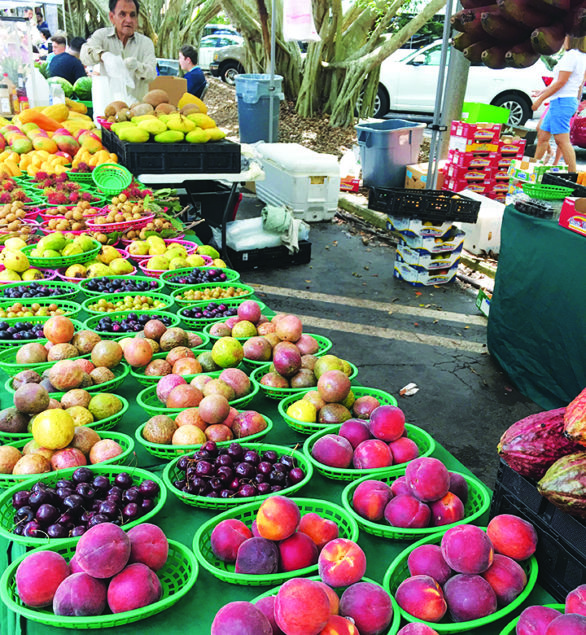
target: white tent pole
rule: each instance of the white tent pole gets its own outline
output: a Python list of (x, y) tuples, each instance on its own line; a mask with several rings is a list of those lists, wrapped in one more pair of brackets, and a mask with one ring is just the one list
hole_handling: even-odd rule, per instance
[(275, 61), (276, 39), (275, 33), (276, 29), (276, 9), (277, 1), (273, 0), (271, 4), (271, 18), (270, 67), (269, 100), (269, 123), (268, 142), (273, 143), (273, 126), (274, 104), (274, 98), (275, 88), (274, 84), (275, 72)]

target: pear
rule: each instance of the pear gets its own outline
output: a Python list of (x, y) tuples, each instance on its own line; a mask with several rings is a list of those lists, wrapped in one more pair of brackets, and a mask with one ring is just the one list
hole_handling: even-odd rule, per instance
[(196, 254), (192, 254), (187, 256), (186, 260), (188, 264), (189, 267), (199, 267), (205, 265), (205, 260), (200, 256)]
[(138, 256), (147, 255), (149, 251), (149, 244), (143, 241), (133, 241), (128, 248), (128, 253), (131, 255), (136, 255)]
[(185, 268), (189, 267), (189, 264), (186, 258), (182, 257), (176, 257), (172, 259), (171, 259), (169, 263), (169, 269), (173, 270), (178, 269)]
[(149, 255), (153, 256), (158, 255), (162, 255), (166, 253), (166, 245), (163, 243), (162, 245), (157, 243), (152, 245), (149, 248)]
[(108, 276), (112, 274), (110, 267), (102, 263), (97, 263), (99, 264), (94, 264), (89, 266), (87, 270), (87, 277), (93, 278), (94, 277)]
[(22, 273), (31, 267), (27, 257), (21, 252), (8, 249), (4, 251), (3, 259), (4, 265), (6, 269), (19, 273)]
[(149, 246), (151, 246), (157, 244), (166, 245), (166, 244), (163, 239), (159, 236), (153, 235), (146, 237), (146, 241)]
[(165, 256), (161, 255), (156, 255), (149, 259), (147, 263), (146, 268), (150, 270), (168, 270), (169, 266), (169, 260)]
[(16, 251), (22, 250), (21, 249), (26, 246), (26, 242), (21, 239), (17, 237), (12, 237), (4, 242), (5, 248)]
[(101, 250), (100, 254), (98, 255), (98, 259), (104, 264), (108, 265), (114, 260), (120, 258), (120, 253), (113, 247), (108, 245), (104, 245)]
[(41, 279), (43, 278), (43, 273), (37, 269), (31, 268), (24, 272), (23, 271), (22, 277), (21, 275), (23, 281), (31, 281)]
[(80, 264), (74, 264), (76, 265), (71, 265), (67, 268), (65, 272), (65, 276), (71, 278), (85, 278), (86, 276), (87, 270), (85, 266)]
[(60, 232), (54, 232), (45, 236), (39, 241), (38, 246), (42, 253), (48, 250), (59, 252), (64, 249), (67, 243), (65, 236)]
[(113, 260), (108, 264), (113, 274), (118, 275), (123, 275), (131, 273), (133, 271), (133, 267), (128, 261), (120, 257)]
[(73, 243), (66, 245), (62, 251), (62, 255), (64, 256), (68, 256), (79, 255), (83, 253), (83, 251), (81, 247), (77, 244)]
[(4, 281), (13, 282), (19, 281), (22, 279), (21, 278), (17, 272), (7, 269), (4, 270), (0, 271), (0, 280)]
[(86, 252), (91, 250), (95, 248), (95, 244), (93, 240), (89, 236), (81, 234), (83, 235), (76, 236), (74, 242), (80, 246), (82, 250), (82, 252)]

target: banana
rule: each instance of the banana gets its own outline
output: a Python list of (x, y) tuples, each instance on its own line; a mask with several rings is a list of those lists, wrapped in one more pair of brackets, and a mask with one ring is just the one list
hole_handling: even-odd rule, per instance
[(483, 28), (487, 35), (496, 39), (506, 41), (510, 43), (525, 40), (530, 34), (530, 30), (512, 22), (503, 17), (500, 12), (483, 12), (481, 16), (481, 23)]
[(453, 38), (453, 46), (458, 50), (463, 52), (465, 49), (474, 44), (482, 38), (478, 38), (474, 37), (467, 33), (460, 33)]
[(471, 10), (463, 10), (453, 15), (450, 20), (452, 27), (458, 31), (467, 33), (474, 36), (479, 40), (483, 35), (483, 31), (481, 21), (481, 16), (483, 12), (495, 11), (497, 8), (497, 4), (491, 4)]
[(515, 68), (526, 68), (531, 66), (539, 59), (540, 55), (534, 51), (530, 39), (529, 39), (513, 47), (507, 52), (505, 57), (507, 66)]
[(494, 69), (501, 69), (506, 67), (506, 61), (505, 56), (508, 49), (508, 46), (497, 45), (484, 50), (481, 55), (481, 61), (488, 67)]
[(497, 0), (498, 5), (504, 18), (514, 22), (531, 30), (544, 26), (550, 25), (554, 20), (553, 16), (547, 9), (543, 10), (536, 8), (533, 0)]
[(496, 44), (495, 40), (491, 39), (486, 39), (475, 43), (464, 50), (464, 56), (472, 63), (480, 63), (482, 54), (486, 49), (490, 48)]
[(549, 26), (536, 29), (531, 33), (531, 43), (535, 52), (541, 55), (551, 55), (558, 52), (562, 48), (566, 33), (563, 23), (557, 22)]

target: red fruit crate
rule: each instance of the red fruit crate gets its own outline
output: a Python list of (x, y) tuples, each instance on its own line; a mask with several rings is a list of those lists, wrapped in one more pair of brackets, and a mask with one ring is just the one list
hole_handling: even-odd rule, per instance
[(477, 155), (473, 153), (466, 152), (462, 152), (456, 149), (449, 150), (448, 158), (451, 165), (455, 165), (472, 169), (483, 169), (496, 167), (500, 158), (498, 153), (494, 152), (490, 152), (483, 155)]
[(461, 121), (453, 121), (451, 127), (450, 132), (452, 136), (463, 138), (480, 143), (498, 143), (502, 128), (501, 124), (485, 123), (476, 123), (474, 124)]

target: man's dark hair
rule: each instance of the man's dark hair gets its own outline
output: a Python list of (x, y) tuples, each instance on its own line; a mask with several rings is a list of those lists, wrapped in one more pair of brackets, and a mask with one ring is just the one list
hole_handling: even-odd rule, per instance
[(74, 51), (79, 52), (81, 51), (81, 48), (86, 41), (86, 39), (80, 36), (79, 36), (72, 38), (69, 45), (69, 48)]
[(51, 41), (55, 44), (62, 45), (66, 45), (66, 38), (62, 36), (58, 35), (51, 37)]
[[(109, 11), (111, 12), (115, 12), (115, 9), (118, 2), (118, 0), (109, 0)], [(140, 8), (139, 1), (137, 0), (132, 0), (135, 4), (137, 16), (139, 14)]]
[(41, 9), (40, 8), (36, 8), (35, 10), (35, 14), (38, 16), (44, 17)]
[(41, 30), (40, 28), (40, 32), (47, 40), (52, 37), (51, 36), (50, 30), (46, 28), (42, 28)]
[(189, 58), (194, 65), (197, 65), (197, 52), (194, 47), (189, 45), (185, 45), (179, 50), (185, 58)]

